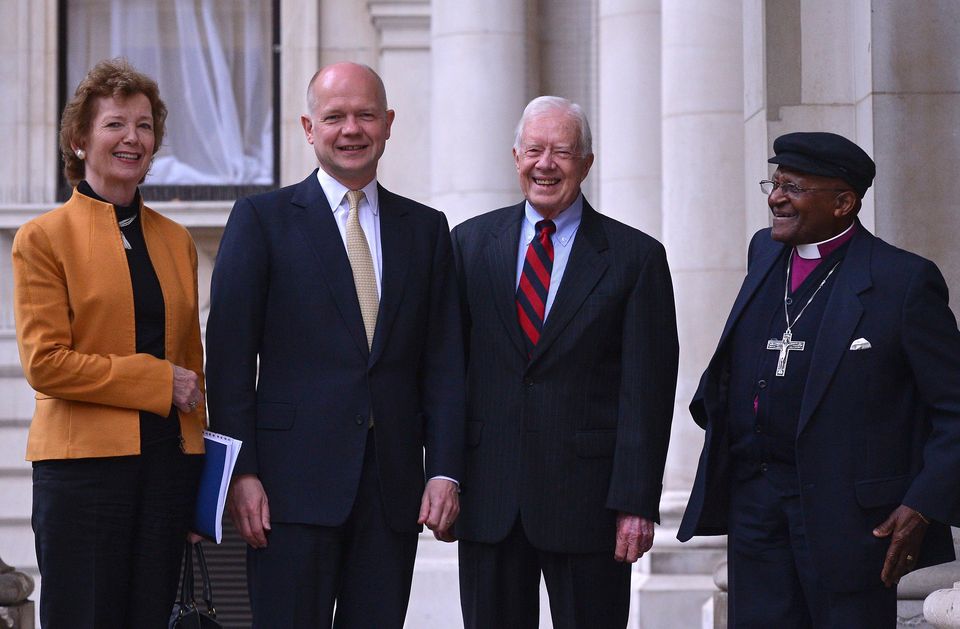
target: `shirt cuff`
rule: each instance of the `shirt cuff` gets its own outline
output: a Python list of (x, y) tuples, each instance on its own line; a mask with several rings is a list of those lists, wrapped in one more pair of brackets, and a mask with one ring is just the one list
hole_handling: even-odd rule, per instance
[(430, 480), (440, 479), (449, 481), (453, 483), (459, 488), (459, 483), (456, 479), (446, 476), (441, 475), (437, 475), (429, 479)]

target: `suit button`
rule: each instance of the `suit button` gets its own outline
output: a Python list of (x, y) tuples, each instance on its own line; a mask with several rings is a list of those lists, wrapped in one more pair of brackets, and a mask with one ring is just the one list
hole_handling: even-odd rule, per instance
[(366, 421), (366, 420), (363, 416), (358, 414), (355, 419), (356, 424), (359, 425), (363, 425)]
[(762, 379), (757, 382), (759, 388), (762, 389), (766, 388), (767, 384), (768, 383), (764, 380)]
[(762, 433), (762, 428), (760, 424), (759, 423), (755, 425), (755, 432), (758, 434)]
[(532, 378), (525, 378), (523, 382), (523, 384), (527, 387), (531, 387), (535, 384)]
[(760, 471), (762, 472), (766, 472), (768, 471), (768, 467), (767, 463), (761, 463), (760, 466)]
[(792, 298), (787, 297), (784, 301), (785, 301), (785, 305), (789, 306), (792, 305), (793, 302)]

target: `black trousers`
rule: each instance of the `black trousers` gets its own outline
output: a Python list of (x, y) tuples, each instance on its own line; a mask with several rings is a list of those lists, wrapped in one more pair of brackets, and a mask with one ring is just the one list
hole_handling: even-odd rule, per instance
[(896, 625), (896, 588), (878, 587), (864, 591), (836, 592), (826, 590), (820, 583), (810, 555), (799, 495), (783, 496), (763, 474), (748, 479), (733, 481), (729, 513), (728, 562), (729, 626), (742, 629), (810, 629), (893, 629)]
[(193, 515), (202, 457), (182, 454), (177, 440), (167, 440), (144, 447), (142, 454), (135, 456), (39, 461), (33, 464), (33, 504), (32, 521), (41, 576), (40, 618), (43, 629), (78, 629), (165, 628), (175, 599), (185, 536)]
[(460, 540), (459, 544), (459, 561), (461, 604), (465, 629), (536, 629), (539, 625), (539, 588), (541, 571), (546, 584), (554, 629), (623, 629), (627, 625), (629, 609), (631, 565), (615, 561), (612, 552), (576, 554), (539, 551), (528, 541), (519, 518), (508, 537), (495, 545)]
[(333, 527), (294, 523), (272, 522), (265, 549), (247, 548), (248, 584), (253, 615), (253, 627), (257, 629), (321, 629), (333, 626), (337, 629), (402, 629), (409, 598), (418, 539), (417, 532), (395, 532), (387, 523), (383, 508), (376, 464), (375, 444), (372, 429), (367, 441), (358, 493), (350, 515), (342, 525)]

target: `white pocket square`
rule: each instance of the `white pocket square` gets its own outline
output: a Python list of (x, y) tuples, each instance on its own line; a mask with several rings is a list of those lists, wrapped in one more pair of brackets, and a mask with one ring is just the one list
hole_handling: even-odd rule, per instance
[(869, 349), (872, 347), (871, 343), (862, 337), (855, 340), (851, 345), (849, 349), (852, 351), (862, 350)]

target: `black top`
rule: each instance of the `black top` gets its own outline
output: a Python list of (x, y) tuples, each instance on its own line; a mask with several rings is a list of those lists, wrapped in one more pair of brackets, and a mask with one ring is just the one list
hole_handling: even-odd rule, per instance
[[(138, 190), (130, 205), (114, 207), (124, 241), (133, 292), (135, 313), (136, 352), (149, 354), (160, 359), (165, 359), (165, 303), (161, 287), (149, 255), (143, 234), (140, 217), (140, 195)], [(171, 407), (170, 412), (166, 418), (143, 410), (140, 411), (140, 433), (141, 447), (161, 441), (180, 438), (179, 420), (175, 407)], [(86, 181), (81, 181), (77, 187), (78, 192), (99, 201), (109, 203), (94, 191)]]

